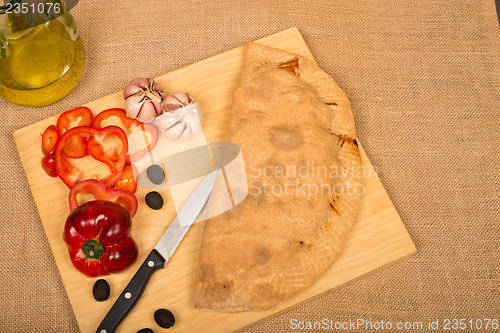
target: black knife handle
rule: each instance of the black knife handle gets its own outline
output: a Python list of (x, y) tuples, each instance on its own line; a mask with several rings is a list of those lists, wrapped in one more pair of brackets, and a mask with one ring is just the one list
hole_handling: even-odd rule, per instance
[(153, 272), (160, 268), (164, 267), (166, 260), (154, 249), (153, 249), (134, 276), (115, 302), (97, 329), (96, 333), (113, 333), (118, 325), (131, 309), (143, 292), (146, 285)]

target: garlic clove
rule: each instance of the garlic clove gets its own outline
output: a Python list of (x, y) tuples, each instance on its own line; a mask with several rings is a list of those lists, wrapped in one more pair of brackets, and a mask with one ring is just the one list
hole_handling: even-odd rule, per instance
[(152, 120), (158, 115), (156, 106), (155, 108), (155, 103), (152, 102), (148, 100), (145, 100), (142, 104), (136, 117), (136, 119), (142, 122), (146, 122)]
[(153, 100), (149, 101), (152, 105), (154, 107), (155, 113), (154, 117), (146, 121), (150, 121), (154, 119), (153, 118), (158, 116), (158, 115), (162, 114), (161, 104), (161, 100)]
[(150, 81), (150, 90), (154, 92), (158, 92), (161, 99), (163, 92), (164, 92), (162, 87), (160, 86), (158, 82), (157, 82), (152, 79), (148, 78), (148, 81)]
[(165, 97), (161, 103), (161, 107), (164, 113), (165, 112), (171, 112), (176, 110), (185, 105), (177, 99), (177, 98), (171, 95)]
[(177, 140), (180, 141), (185, 141), (189, 139), (193, 136), (193, 133), (189, 127), (185, 127), (184, 131), (183, 132), (178, 138)]
[(137, 94), (141, 94), (143, 93), (143, 89), (140, 87), (136, 85), (128, 85), (123, 91), (123, 95), (124, 99), (127, 99), (132, 96)]
[(170, 112), (179, 108), (187, 105), (192, 102), (193, 102), (193, 98), (189, 93), (185, 92), (173, 92), (168, 96), (163, 99), (162, 104), (162, 110), (165, 112)]
[(128, 117), (135, 119), (139, 114), (141, 108), (144, 102), (143, 100), (143, 96), (138, 94), (135, 94), (130, 96), (125, 100), (126, 106), (126, 112)]
[(164, 133), (169, 139), (173, 140), (177, 140), (182, 135), (185, 130), (186, 129), (184, 124), (181, 122), (179, 122), (174, 125), (168, 128), (168, 130), (165, 130)]
[(164, 130), (168, 130), (170, 127), (174, 125), (179, 121), (180, 117), (175, 116), (173, 113), (164, 113), (156, 118), (155, 121), (157, 125), (157, 126)]
[(128, 84), (131, 85), (135, 85), (139, 87), (144, 90), (148, 89), (150, 85), (150, 78), (135, 78)]
[(190, 100), (190, 96), (188, 93), (184, 92), (174, 92), (169, 95), (171, 96), (178, 100), (181, 104), (185, 106), (186, 105), (191, 101), (192, 101), (192, 97)]

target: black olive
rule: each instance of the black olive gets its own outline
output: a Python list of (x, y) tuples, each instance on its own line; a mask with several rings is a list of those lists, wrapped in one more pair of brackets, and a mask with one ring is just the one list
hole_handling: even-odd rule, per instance
[(149, 328), (146, 328), (142, 329), (136, 332), (139, 333), (153, 333), (155, 332), (151, 329)]
[(159, 309), (155, 311), (154, 316), (155, 321), (160, 327), (164, 328), (168, 328), (172, 327), (175, 323), (175, 318), (171, 311), (170, 311), (166, 309)]
[(162, 208), (164, 203), (163, 199), (161, 195), (161, 194), (156, 191), (152, 191), (148, 193), (147, 193), (145, 197), (145, 201), (147, 205), (151, 208), (155, 210), (158, 210)]
[(159, 185), (163, 183), (165, 178), (165, 175), (163, 169), (158, 165), (154, 164), (150, 166), (149, 166), (146, 171), (147, 176), (151, 182), (152, 182)]
[(93, 296), (95, 300), (100, 302), (104, 301), (108, 299), (110, 294), (110, 287), (107, 281), (103, 279), (98, 279), (95, 283), (92, 290)]

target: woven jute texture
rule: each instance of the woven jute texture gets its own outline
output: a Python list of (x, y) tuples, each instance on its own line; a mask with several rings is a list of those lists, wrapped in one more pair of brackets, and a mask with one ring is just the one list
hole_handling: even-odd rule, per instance
[[(292, 26), (298, 27), (319, 65), (334, 78), (350, 98), (359, 137), (418, 249), (417, 254), (311, 301), (247, 328), (244, 332), (292, 332), (294, 320), (308, 322), (327, 320), (346, 322), (362, 319), (373, 322), (423, 321), (423, 330), (404, 329), (399, 331), (430, 331), (426, 323), (440, 319), (440, 327), (446, 318), (483, 319), (500, 318), (500, 178), (500, 33), (494, 0), (414, 0), (256, 1), (240, 0), (182, 1), (82, 0), (72, 11), (85, 44), (87, 58), (85, 71), (79, 84), (65, 99), (53, 105), (38, 109), (19, 107), (0, 100), (0, 131), (0, 332), (77, 332), (78, 328), (54, 261), (12, 138), (12, 131), (121, 89), (134, 77), (159, 75)], [(345, 331), (371, 331), (362, 327)]]

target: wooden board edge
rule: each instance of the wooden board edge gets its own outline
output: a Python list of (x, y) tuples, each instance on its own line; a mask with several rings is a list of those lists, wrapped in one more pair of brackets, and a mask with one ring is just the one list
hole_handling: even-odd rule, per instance
[[(64, 281), (62, 276), (60, 272), (61, 272), (60, 263), (55, 259), (54, 248), (48, 236), (46, 226), (42, 220), (42, 215), (39, 209), (39, 205), (36, 198), (33, 194), (32, 190), (33, 186), (28, 175), (27, 171), (25, 167), (25, 163), (23, 161), (23, 157), (20, 152), (17, 139), (15, 135), (17, 131), (12, 133), (18, 154), (23, 168), (24, 174), (28, 183), (30, 189), (30, 193), (33, 199), (38, 215), (47, 243), (49, 246), (54, 262), (56, 266), (59, 279), (64, 288), (66, 298), (71, 307), (73, 313), (78, 325), (80, 330), (80, 324), (78, 321), (78, 316), (76, 316), (75, 308), (69, 298), (69, 291), (67, 285)], [(18, 135), (22, 135), (21, 131)]]
[(251, 323), (246, 326), (230, 332), (237, 333), (249, 328), (254, 325), (266, 320), (273, 318), (279, 315), (283, 314), (287, 311), (297, 308), (299, 306), (304, 305), (325, 295), (337, 289), (347, 286), (356, 282), (361, 279), (379, 271), (380, 270), (385, 269), (402, 261), (415, 254), (417, 250), (408, 234), (409, 241), (413, 246), (408, 248), (408, 252), (397, 258), (381, 266), (374, 269), (368, 271), (350, 280), (340, 284), (330, 289), (324, 291), (316, 295), (292, 305), (268, 316)]
[(360, 141), (356, 140), (358, 145), (358, 149), (360, 153), (362, 160), (365, 159), (369, 164), (371, 169), (374, 170), (376, 177), (377, 181), (379, 182), (384, 194), (386, 198), (386, 199), (390, 201), (391, 205), (395, 212), (397, 216), (399, 221), (406, 232), (414, 248), (415, 252), (417, 251), (416, 245), (415, 244), (412, 239), (410, 234), (407, 229), (405, 224), (401, 218), (401, 217), (394, 204), (379, 176), (378, 175), (377, 168), (376, 170), (367, 154)]

